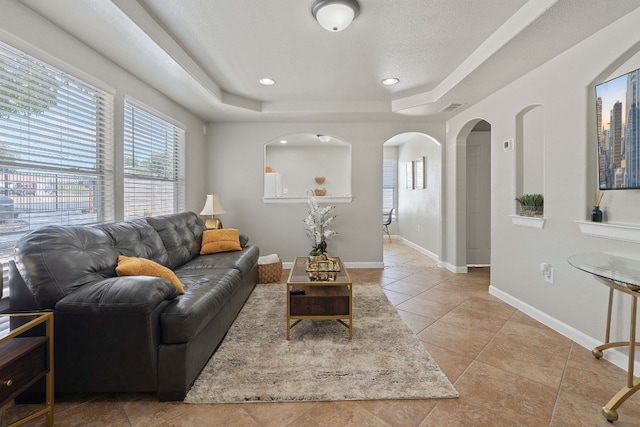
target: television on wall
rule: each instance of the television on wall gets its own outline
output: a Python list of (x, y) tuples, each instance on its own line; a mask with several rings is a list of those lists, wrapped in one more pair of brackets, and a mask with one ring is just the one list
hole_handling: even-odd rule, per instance
[(598, 158), (598, 171), (599, 189), (604, 190), (631, 189), (640, 189), (640, 93), (639, 88), (640, 68), (599, 84), (595, 86), (596, 94), (597, 148)]

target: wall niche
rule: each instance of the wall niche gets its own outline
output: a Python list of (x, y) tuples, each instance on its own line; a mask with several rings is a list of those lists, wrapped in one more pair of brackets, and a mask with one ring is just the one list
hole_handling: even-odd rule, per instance
[(264, 185), (263, 202), (268, 203), (291, 203), (306, 202), (311, 192), (315, 191), (319, 202), (336, 203), (347, 203), (352, 201), (351, 184), (351, 144), (345, 142), (331, 136), (308, 133), (285, 135), (269, 142), (264, 147)]

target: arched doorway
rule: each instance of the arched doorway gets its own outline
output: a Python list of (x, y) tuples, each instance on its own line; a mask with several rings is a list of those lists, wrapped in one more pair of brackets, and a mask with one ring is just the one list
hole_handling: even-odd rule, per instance
[[(442, 203), (443, 183), (442, 175), (443, 151), (440, 142), (427, 134), (416, 132), (407, 132), (396, 135), (385, 142), (383, 149), (383, 168), (392, 163), (395, 170), (394, 213), (394, 220), (389, 227), (392, 235), (438, 261), (442, 258), (443, 213)], [(388, 192), (383, 194), (383, 200), (390, 198)], [(383, 193), (386, 185), (383, 181)]]
[[(449, 222), (451, 226), (447, 231), (448, 235), (456, 243), (450, 248), (454, 251), (446, 254), (451, 259), (447, 264), (449, 269), (457, 273), (466, 273), (468, 269), (469, 248), (478, 248), (476, 255), (483, 257), (482, 262), (474, 262), (470, 265), (488, 265), (490, 261), (490, 243), (491, 215), (490, 210), (491, 190), (490, 181), (491, 125), (482, 119), (478, 118), (468, 121), (459, 131), (455, 139), (455, 160), (449, 164), (453, 166), (451, 177), (454, 183), (454, 189), (447, 205), (448, 212), (452, 213), (454, 220)], [(482, 174), (482, 187), (475, 188), (474, 175)], [(477, 200), (488, 203), (489, 207), (475, 206)], [(470, 162), (473, 168), (468, 170)], [(470, 204), (472, 209), (467, 210)], [(470, 184), (472, 189), (468, 188)]]
[(466, 170), (466, 227), (467, 231), (466, 246), (466, 266), (490, 266), (491, 256), (491, 125), (482, 119), (473, 127), (466, 140), (467, 165)]

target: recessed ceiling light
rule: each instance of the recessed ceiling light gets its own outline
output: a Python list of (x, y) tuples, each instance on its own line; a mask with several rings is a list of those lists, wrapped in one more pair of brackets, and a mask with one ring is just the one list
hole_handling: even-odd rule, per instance
[(289, 141), (285, 140), (280, 140), (281, 145), (282, 144), (285, 144)]
[(267, 86), (272, 85), (276, 83), (274, 79), (268, 78), (261, 78), (259, 81), (260, 84), (265, 85)]
[(386, 78), (382, 80), (382, 84), (388, 86), (397, 84), (399, 81), (399, 79), (397, 78)]

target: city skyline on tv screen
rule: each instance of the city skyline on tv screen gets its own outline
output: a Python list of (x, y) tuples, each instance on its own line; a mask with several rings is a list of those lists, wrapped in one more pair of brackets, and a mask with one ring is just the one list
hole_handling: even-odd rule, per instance
[(616, 189), (635, 189), (640, 188), (640, 116), (639, 112), (640, 96), (638, 89), (638, 82), (640, 78), (640, 68), (596, 86), (596, 106), (598, 169), (599, 188), (603, 190)]

